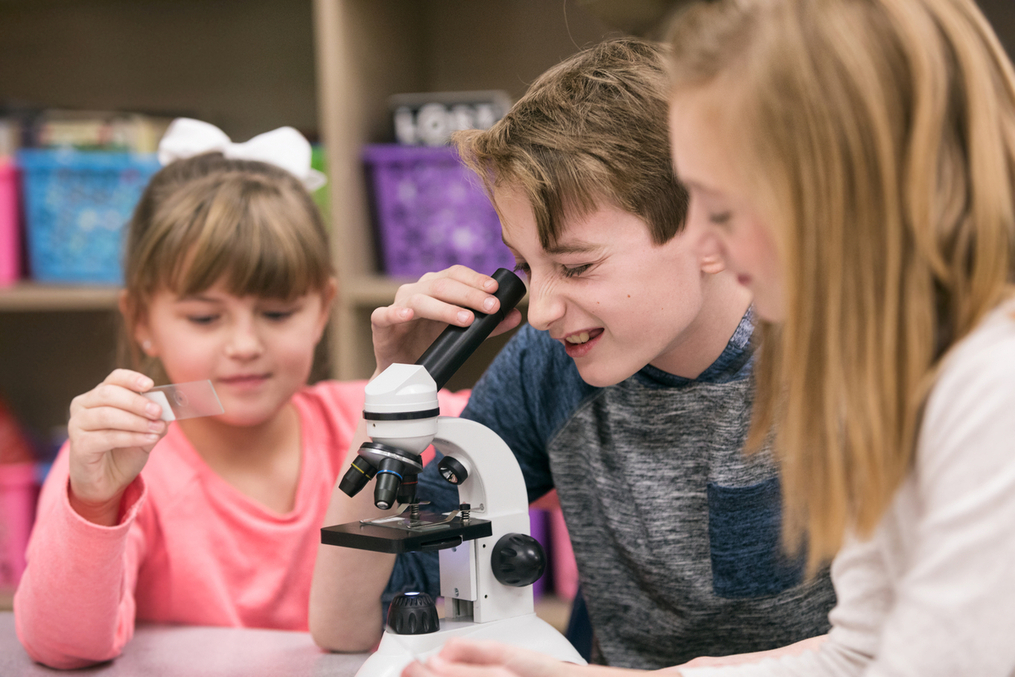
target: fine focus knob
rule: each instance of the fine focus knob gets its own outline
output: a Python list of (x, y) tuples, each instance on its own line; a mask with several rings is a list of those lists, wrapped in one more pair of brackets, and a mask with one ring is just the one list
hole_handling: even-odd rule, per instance
[(387, 618), (387, 626), (396, 634), (405, 635), (426, 634), (436, 632), (439, 628), (439, 621), (435, 604), (431, 597), (427, 593), (413, 592), (404, 592), (395, 596), (389, 607)]
[(540, 543), (533, 537), (525, 534), (511, 533), (500, 538), (493, 549), (491, 565), (495, 578), (504, 585), (515, 587), (522, 587), (533, 584), (544, 573), (546, 565), (545, 553)]

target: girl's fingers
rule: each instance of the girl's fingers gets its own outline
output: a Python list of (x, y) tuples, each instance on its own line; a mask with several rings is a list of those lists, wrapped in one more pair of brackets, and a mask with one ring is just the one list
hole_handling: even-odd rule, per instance
[[(116, 383), (103, 382), (91, 391), (75, 398), (72, 403), (71, 412), (72, 417), (79, 415), (85, 410), (105, 408), (114, 408), (151, 420), (158, 420), (161, 416), (161, 409), (158, 405), (122, 384)], [(131, 379), (135, 384), (137, 379)]]
[[(86, 446), (92, 447), (96, 450), (104, 452), (115, 449), (125, 449), (140, 448), (148, 453), (161, 438), (163, 433), (146, 433), (117, 430), (108, 430), (91, 434), (93, 435)], [(87, 452), (87, 449), (80, 449), (81, 443), (79, 442), (78, 446), (80, 452)]]
[(109, 406), (104, 406), (86, 409), (76, 416), (75, 427), (83, 432), (95, 432), (107, 430), (115, 430), (128, 432), (153, 433), (159, 434), (165, 430), (166, 423), (157, 417), (152, 417), (148, 411), (145, 415), (139, 415), (121, 408)]
[(109, 374), (102, 384), (117, 385), (132, 391), (139, 392), (144, 392), (153, 387), (154, 383), (152, 379), (136, 371), (125, 369), (116, 369)]

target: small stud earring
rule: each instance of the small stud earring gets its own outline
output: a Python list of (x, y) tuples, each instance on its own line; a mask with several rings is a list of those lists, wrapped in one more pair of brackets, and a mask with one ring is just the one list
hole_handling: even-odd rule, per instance
[(145, 351), (149, 351), (151, 349), (152, 345), (151, 341), (150, 340), (146, 340), (142, 342), (142, 347)]

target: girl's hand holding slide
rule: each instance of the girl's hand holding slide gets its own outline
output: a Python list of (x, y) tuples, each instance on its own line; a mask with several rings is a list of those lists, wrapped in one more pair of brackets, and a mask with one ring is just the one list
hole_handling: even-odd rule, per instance
[(113, 526), (118, 518), (121, 497), (126, 488), (139, 474), (147, 461), (149, 452), (167, 431), (167, 423), (161, 420), (161, 407), (138, 394), (153, 387), (153, 379), (134, 371), (118, 368), (92, 390), (77, 397), (71, 403), (69, 425), (70, 504), (81, 516), (97, 524)]
[[(596, 677), (608, 675), (612, 677), (630, 677), (647, 674), (640, 671), (594, 666), (580, 666), (559, 661), (546, 655), (494, 641), (479, 641), (453, 638), (448, 641), (438, 654), (428, 659), (425, 663), (413, 662), (402, 671), (402, 677)], [(670, 669), (668, 675), (680, 675)]]
[[(425, 274), (418, 282), (402, 285), (398, 290), (393, 304), (375, 309), (371, 316), (374, 350), (378, 374), (394, 363), (414, 363), (448, 324), (465, 327), (470, 325), (475, 318), (474, 310), (487, 314), (499, 309), (499, 300), (491, 294), (497, 290), (497, 283), (492, 277), (474, 271), (464, 266), (457, 265), (439, 272)], [(512, 329), (521, 322), (521, 313), (514, 308), (491, 335), (496, 335)]]

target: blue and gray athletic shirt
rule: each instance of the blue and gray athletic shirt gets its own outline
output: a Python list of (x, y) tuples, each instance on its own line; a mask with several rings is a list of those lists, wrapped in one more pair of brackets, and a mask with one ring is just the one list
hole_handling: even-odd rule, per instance
[[(532, 501), (556, 487), (571, 540), (595, 638), (597, 660), (618, 667), (653, 669), (680, 664), (694, 658), (773, 649), (828, 631), (827, 614), (836, 599), (827, 573), (803, 583), (801, 560), (782, 555), (780, 487), (770, 452), (745, 457), (741, 450), (749, 423), (752, 395), (750, 336), (754, 326), (748, 311), (720, 358), (695, 380), (679, 377), (649, 366), (619, 384), (599, 389), (585, 383), (560, 343), (526, 325), (508, 343), (473, 390), (463, 416), (488, 426), (504, 439), (518, 459)], [(399, 556), (384, 599), (403, 589), (439, 594), (438, 555), (412, 553)], [(457, 507), (457, 489), (441, 479), (433, 461), (419, 478), (418, 496), (445, 511)]]

